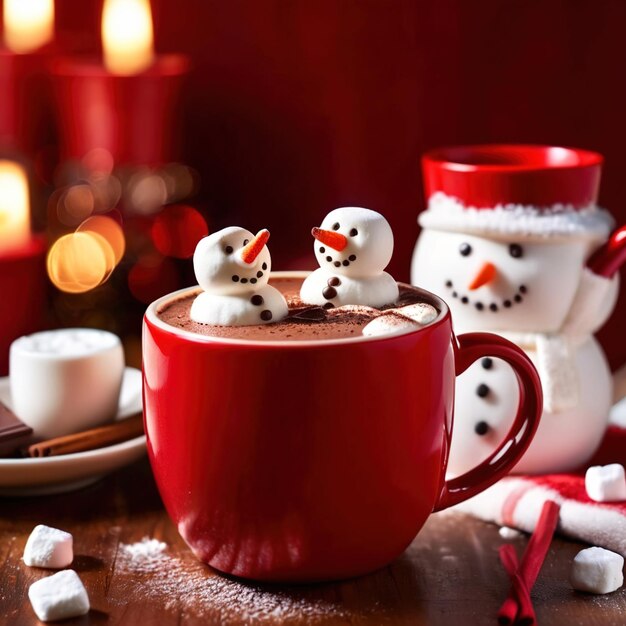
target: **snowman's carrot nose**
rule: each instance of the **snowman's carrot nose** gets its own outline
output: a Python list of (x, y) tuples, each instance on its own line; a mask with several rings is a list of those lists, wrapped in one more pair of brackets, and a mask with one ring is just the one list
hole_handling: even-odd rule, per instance
[(269, 239), (270, 235), (269, 231), (266, 229), (262, 229), (249, 243), (245, 245), (241, 251), (241, 258), (245, 263), (250, 264), (254, 263), (259, 254)]
[(472, 291), (478, 289), (478, 288), (491, 282), (495, 279), (497, 272), (495, 265), (489, 262), (484, 262), (478, 272), (468, 286), (468, 290)]
[(324, 230), (316, 227), (314, 227), (311, 232), (315, 239), (337, 251), (342, 251), (347, 245), (347, 239), (343, 234), (333, 231)]

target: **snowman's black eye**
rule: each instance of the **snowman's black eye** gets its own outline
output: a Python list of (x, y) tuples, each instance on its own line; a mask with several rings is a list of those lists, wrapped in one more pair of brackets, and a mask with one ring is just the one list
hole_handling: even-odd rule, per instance
[(358, 235), (358, 233), (357, 229), (353, 228), (350, 232), (349, 235), (353, 237), (357, 235)]
[(467, 243), (462, 243), (459, 248), (459, 253), (463, 256), (468, 256), (470, 255), (472, 251), (472, 247)]
[(334, 224), (333, 223), (332, 229), (336, 231), (337, 230), (340, 228), (340, 224), (338, 222)]
[(521, 258), (523, 255), (523, 251), (522, 247), (518, 244), (514, 243), (514, 244), (509, 245), (509, 254), (514, 258)]
[(244, 246), (248, 244), (249, 242), (249, 240), (248, 239), (244, 239), (243, 244)]
[(224, 248), (224, 252), (227, 254), (231, 254), (233, 251), (233, 247), (231, 246), (227, 246)]

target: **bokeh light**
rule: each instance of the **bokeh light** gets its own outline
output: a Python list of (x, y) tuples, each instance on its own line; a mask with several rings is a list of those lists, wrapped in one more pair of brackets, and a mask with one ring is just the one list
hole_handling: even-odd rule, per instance
[(99, 236), (105, 240), (112, 251), (114, 256), (114, 265), (118, 264), (121, 260), (124, 254), (126, 244), (123, 230), (119, 223), (110, 217), (100, 215), (90, 217), (81, 223), (76, 232), (87, 232), (95, 234)]
[(113, 171), (115, 163), (112, 154), (107, 150), (103, 148), (95, 148), (87, 153), (82, 159), (82, 163), (88, 172), (93, 173), (98, 173), (106, 175), (110, 175)]
[(90, 186), (88, 184), (82, 183), (67, 188), (63, 194), (57, 206), (57, 213), (60, 221), (65, 224), (75, 226), (92, 214), (95, 207), (95, 199)]
[(48, 253), (47, 260), (47, 270), (51, 281), (59, 289), (68, 293), (82, 293), (97, 287), (108, 276), (110, 259), (115, 257), (112, 250), (107, 254), (107, 242), (103, 238), (88, 232), (78, 232), (64, 235), (53, 244)]
[(163, 255), (180, 258), (190, 258), (193, 254), (198, 241), (208, 235), (208, 227), (204, 218), (198, 210), (186, 205), (174, 205), (165, 207), (163, 211), (156, 216), (151, 231), (152, 239), (157, 250)]
[(168, 199), (167, 187), (163, 179), (160, 175), (149, 170), (136, 172), (128, 182), (128, 187), (126, 195), (126, 201), (129, 207), (136, 213), (144, 215), (153, 214), (161, 209)]

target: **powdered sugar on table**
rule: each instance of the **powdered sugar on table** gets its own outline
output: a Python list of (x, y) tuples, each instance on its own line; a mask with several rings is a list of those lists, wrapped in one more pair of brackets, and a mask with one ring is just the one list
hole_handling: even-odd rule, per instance
[[(202, 563), (193, 559), (182, 559), (169, 553), (167, 544), (145, 536), (141, 541), (130, 544), (120, 543), (115, 564), (116, 579), (124, 581), (119, 597), (125, 601), (134, 590), (144, 597), (162, 603), (166, 610), (181, 610), (217, 618), (221, 624), (235, 624), (256, 623), (278, 618), (286, 620), (308, 618), (313, 622), (344, 618), (348, 615), (344, 608), (326, 600), (315, 598), (315, 588), (296, 588), (293, 592), (253, 583), (246, 583), (221, 576)], [(109, 596), (117, 597), (116, 592)]]

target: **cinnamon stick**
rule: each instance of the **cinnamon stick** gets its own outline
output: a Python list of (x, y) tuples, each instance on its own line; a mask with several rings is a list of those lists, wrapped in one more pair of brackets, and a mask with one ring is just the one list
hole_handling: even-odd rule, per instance
[(108, 425), (36, 443), (28, 447), (28, 457), (49, 457), (86, 451), (108, 446), (140, 436), (143, 432), (143, 416), (141, 412), (124, 419)]
[[(518, 570), (527, 587), (529, 592), (533, 587), (546, 556), (558, 522), (560, 505), (551, 500), (546, 500), (543, 505), (541, 513), (523, 556), (521, 565)], [(519, 612), (520, 608), (519, 602), (514, 588), (512, 588), (509, 595), (498, 612), (498, 623), (504, 626), (514, 623), (518, 617), (522, 617)]]

